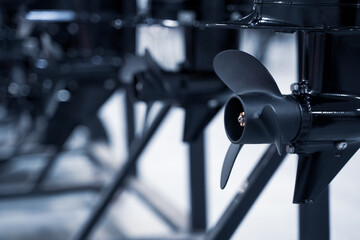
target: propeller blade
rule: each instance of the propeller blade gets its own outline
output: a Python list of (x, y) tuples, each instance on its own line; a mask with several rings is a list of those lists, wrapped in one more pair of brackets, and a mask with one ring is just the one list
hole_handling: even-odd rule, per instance
[(221, 189), (224, 189), (227, 183), (233, 166), (237, 156), (239, 152), (243, 146), (243, 144), (231, 144), (228, 150), (223, 163), (221, 174), (221, 178), (220, 185)]
[(314, 202), (321, 194), (344, 166), (355, 153), (359, 147), (358, 145), (352, 145), (354, 146), (349, 146), (345, 149), (341, 151), (341, 154), (335, 153), (331, 148), (327, 148), (315, 153), (307, 155), (299, 156), (297, 172), (293, 202), (296, 203), (307, 203)]
[(256, 92), (257, 93), (261, 92), (273, 94), (281, 97), (281, 93), (275, 81), (271, 75), (268, 71), (257, 59), (250, 55), (244, 52), (237, 50), (228, 50), (220, 53), (216, 56), (213, 63), (214, 69), (216, 73), (223, 82), (235, 93), (239, 95)]
[(281, 155), (282, 151), (281, 138), (281, 131), (279, 121), (274, 108), (270, 105), (266, 105), (263, 109), (261, 114), (260, 117), (262, 120), (270, 136), (274, 139), (274, 143), (277, 149), (279, 155)]

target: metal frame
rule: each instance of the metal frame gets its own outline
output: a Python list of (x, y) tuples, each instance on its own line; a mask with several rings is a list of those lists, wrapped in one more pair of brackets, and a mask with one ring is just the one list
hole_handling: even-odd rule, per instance
[(49, 185), (39, 188), (33, 188), (32, 184), (28, 185), (16, 186), (10, 185), (6, 187), (0, 187), (0, 200), (6, 199), (27, 198), (45, 196), (53, 195), (58, 194), (63, 194), (83, 192), (100, 192), (102, 188), (103, 184), (95, 183), (89, 184), (68, 185), (53, 184)]
[[(83, 184), (60, 184), (58, 183), (46, 184), (46, 181), (56, 165), (59, 156), (63, 151), (56, 148), (54, 152), (45, 160), (45, 164), (40, 171), (36, 173), (35, 179), (30, 183), (22, 183), (6, 184), (0, 183), (0, 199), (25, 198), (41, 196), (46, 196), (56, 194), (62, 194), (87, 191), (94, 192), (99, 192), (104, 184), (100, 182), (95, 182)], [(88, 156), (89, 161), (95, 164), (99, 162), (94, 156)], [(9, 159), (8, 161), (13, 161)]]
[[(134, 101), (134, 97), (131, 90), (129, 86), (127, 86), (125, 92), (125, 98), (126, 118), (126, 126), (127, 132), (126, 136), (128, 153), (130, 153), (130, 151), (131, 145), (134, 140), (135, 136), (135, 130)], [(136, 175), (136, 166), (135, 166), (132, 171), (133, 171), (133, 175)]]
[(243, 183), (241, 187), (220, 218), (214, 228), (204, 235), (206, 240), (220, 240), (229, 239), (233, 234), (244, 218), (249, 210), (252, 206), (282, 162), (286, 155), (287, 154), (278, 155), (275, 145), (271, 145), (254, 168), (247, 179)]
[[(317, 239), (328, 240), (330, 239), (330, 233), (329, 210), (329, 186), (318, 200), (312, 204), (299, 204), (299, 240), (313, 240)], [(298, 78), (298, 82), (300, 82), (304, 79), (307, 79), (309, 75), (309, 58), (311, 58), (310, 53), (308, 42), (305, 32), (297, 32), (297, 44)], [(314, 68), (317, 66), (313, 66)]]
[[(189, 142), (190, 150), (189, 154), (190, 166), (190, 172), (191, 210), (189, 231), (196, 235), (189, 235), (179, 239), (189, 239), (199, 237), (195, 234), (203, 233), (202, 237), (211, 240), (216, 240), (229, 239), (243, 220), (247, 213), (280, 165), (286, 154), (279, 156), (274, 145), (270, 146), (235, 196), (215, 226), (206, 232), (206, 205), (205, 190), (204, 147), (204, 137), (203, 132), (196, 138)], [(135, 138), (130, 151), (130, 156), (124, 167), (119, 170), (113, 182), (107, 187), (98, 204), (85, 224), (79, 233), (74, 239), (79, 240), (83, 240), (88, 239), (99, 220), (103, 217), (114, 195), (125, 186), (127, 178), (131, 175), (131, 171), (136, 165), (138, 158), (165, 116), (167, 111), (165, 106), (165, 113), (163, 108), (142, 138)], [(316, 206), (300, 206), (300, 239), (329, 239), (328, 200), (326, 193)], [(173, 229), (175, 233), (184, 229), (179, 226), (179, 222), (175, 223), (167, 213), (152, 200), (148, 193), (141, 192), (138, 187), (137, 192), (141, 199), (150, 206), (151, 209)], [(321, 222), (321, 230), (308, 226), (319, 226), (314, 223), (315, 220)], [(176, 233), (173, 237), (165, 239), (178, 239)], [(299, 62), (304, 57), (299, 54)], [(298, 48), (302, 51), (302, 47)]]
[(80, 230), (73, 239), (87, 239), (91, 234), (98, 222), (103, 216), (110, 204), (114, 196), (117, 192), (125, 187), (126, 181), (128, 177), (132, 172), (141, 154), (160, 125), (165, 118), (171, 108), (171, 104), (165, 104), (159, 112), (154, 120), (143, 136), (134, 139), (132, 143), (128, 158), (124, 165), (116, 172), (115, 176), (110, 184), (104, 188), (104, 190), (98, 203), (91, 213), (90, 217), (87, 220)]
[[(285, 155), (279, 157), (276, 152), (275, 146), (271, 145), (251, 173), (249, 177), (244, 183), (242, 188), (235, 196), (214, 228), (205, 234), (205, 239), (216, 240), (229, 239), (241, 223), (246, 214), (281, 163)], [(330, 238), (329, 229), (329, 194), (327, 189), (315, 204), (299, 204), (299, 240), (320, 239), (325, 240)], [(305, 32), (298, 32), (298, 79), (299, 82), (310, 73), (307, 65), (311, 56), (309, 49), (311, 43), (306, 42)], [(315, 68), (316, 66), (311, 66)]]
[[(136, 164), (140, 156), (170, 110), (172, 104), (165, 104), (149, 128), (145, 131), (143, 136), (135, 137), (133, 96), (126, 90), (126, 104), (127, 140), (129, 152), (128, 159), (125, 164), (115, 175), (114, 180), (104, 189), (98, 204), (85, 224), (75, 239), (87, 239), (98, 222), (105, 213), (116, 193), (122, 190), (128, 182), (131, 189), (145, 202), (176, 232), (182, 232), (187, 226), (181, 226), (183, 222), (176, 222), (173, 216), (156, 203), (157, 199), (153, 199), (150, 191), (143, 185), (133, 181), (129, 183), (128, 176), (136, 176)], [(276, 149), (272, 144), (267, 150), (235, 196), (215, 226), (203, 235), (204, 239), (214, 240), (229, 239), (235, 231), (282, 162), (286, 155), (278, 156)], [(190, 151), (189, 151), (191, 207), (190, 233), (198, 233), (206, 230), (206, 208), (205, 175), (204, 135), (202, 131), (199, 136), (189, 142)], [(327, 189), (314, 205), (299, 205), (299, 227), (301, 240), (324, 239), (329, 239), (329, 193)], [(34, 185), (26, 186), (16, 193), (11, 190), (0, 191), (0, 198), (26, 197), (38, 195), (88, 190), (99, 192), (101, 185), (90, 185), (66, 187), (62, 186), (42, 186), (44, 182), (56, 163), (56, 158), (61, 149), (57, 149), (54, 155), (49, 158), (45, 166), (37, 177)], [(299, 55), (299, 81), (309, 73), (306, 65), (309, 52), (303, 36), (299, 34), (299, 53), (305, 53)], [(293, 31), (303, 29), (302, 27), (293, 27), (283, 26), (283, 30)], [(194, 234), (193, 236), (174, 236), (174, 239), (189, 239), (199, 237)], [(316, 28), (311, 30), (325, 31)]]
[[(180, 233), (188, 232), (194, 234), (206, 231), (206, 205), (205, 166), (204, 143), (204, 133), (202, 132), (189, 142), (190, 187), (190, 216), (179, 215), (179, 212), (168, 203), (163, 200), (160, 196), (154, 196), (152, 191), (145, 187), (145, 185), (136, 180), (127, 181), (132, 174), (132, 170), (136, 165), (141, 154), (164, 119), (171, 108), (171, 104), (165, 104), (159, 112), (152, 123), (142, 136), (135, 138), (129, 153), (129, 157), (124, 166), (119, 169), (111, 183), (104, 190), (98, 203), (85, 223), (73, 239), (79, 240), (88, 238), (100, 220), (105, 214), (115, 194), (122, 190), (125, 186), (129, 186), (143, 202), (175, 232)], [(175, 235), (173, 239), (177, 239)]]
[(187, 232), (189, 227), (188, 226), (188, 215), (180, 211), (171, 203), (162, 197), (159, 193), (154, 190), (147, 184), (138, 179), (134, 178), (128, 181), (128, 189), (132, 192), (164, 222), (171, 229), (176, 233)]
[(195, 139), (189, 142), (189, 146), (190, 150), (189, 152), (190, 180), (190, 198), (191, 202), (190, 229), (191, 232), (195, 232), (204, 231), (206, 228), (207, 215), (206, 208), (206, 194), (205, 171), (205, 167), (204, 144), (204, 134), (202, 131)]
[(299, 240), (309, 240), (330, 239), (329, 208), (329, 190), (327, 189), (314, 204), (303, 204), (299, 205), (299, 215), (300, 219), (299, 224), (299, 235), (300, 233)]

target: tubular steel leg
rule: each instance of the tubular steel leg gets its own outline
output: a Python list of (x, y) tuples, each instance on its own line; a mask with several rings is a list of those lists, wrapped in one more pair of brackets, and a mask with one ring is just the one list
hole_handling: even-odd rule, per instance
[[(128, 153), (130, 153), (130, 149), (131, 145), (132, 144), (135, 137), (135, 127), (134, 108), (134, 99), (132, 94), (131, 93), (131, 89), (126, 89), (125, 94), (125, 99), (126, 115), (127, 139), (127, 145)], [(134, 168), (132, 169), (132, 173), (135, 177), (136, 173), (136, 166), (134, 166)]]
[(7, 187), (9, 186), (0, 187), (0, 200), (7, 199), (11, 199), (22, 198), (20, 199), (54, 195), (63, 194), (85, 192), (100, 192), (102, 184), (94, 183), (92, 184), (86, 184), (68, 185), (70, 184), (64, 185), (56, 185), (54, 184), (36, 189), (32, 189), (32, 184), (29, 186), (25, 185), (21, 186), (13, 186)]
[(315, 203), (311, 204), (302, 204), (299, 206), (300, 222), (299, 230), (300, 240), (330, 240), (329, 216), (329, 191), (327, 188), (322, 194), (316, 201)]
[(42, 187), (41, 186), (45, 180), (49, 175), (56, 163), (59, 155), (60, 151), (57, 149), (53, 155), (46, 161), (46, 164), (37, 177), (34, 182), (34, 188), (33, 186), (34, 191), (35, 191)]
[(283, 153), (280, 157), (278, 154), (275, 146), (272, 144), (253, 170), (241, 189), (236, 195), (219, 220), (212, 230), (207, 235), (204, 239), (209, 240), (220, 240), (229, 239), (233, 234), (246, 215), (248, 211), (252, 206), (281, 163), (287, 154)]
[(205, 168), (204, 145), (204, 133), (201, 133), (197, 138), (193, 140), (189, 143), (190, 147), (189, 151), (190, 159), (190, 177), (191, 209), (191, 223), (190, 228), (192, 232), (197, 232), (206, 230), (206, 196), (205, 173)]
[(78, 235), (73, 239), (80, 240), (84, 240), (88, 238), (96, 225), (105, 212), (111, 201), (113, 197), (117, 192), (120, 188), (124, 187), (126, 178), (131, 174), (131, 171), (137, 162), (138, 158), (145, 148), (165, 117), (171, 108), (171, 104), (164, 106), (160, 111), (148, 130), (142, 138), (135, 140), (132, 145), (132, 151), (130, 151), (128, 159), (124, 165), (116, 174), (112, 182), (105, 188), (103, 193), (99, 202), (95, 207), (90, 216), (84, 225), (80, 230)]

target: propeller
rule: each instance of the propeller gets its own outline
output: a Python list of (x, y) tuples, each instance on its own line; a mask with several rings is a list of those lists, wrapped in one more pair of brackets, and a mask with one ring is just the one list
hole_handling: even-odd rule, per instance
[[(357, 128), (358, 124), (357, 106), (360, 106), (359, 100), (349, 96), (329, 96), (310, 92), (293, 91), (293, 95), (282, 95), (273, 77), (261, 63), (249, 54), (236, 50), (228, 50), (217, 55), (214, 60), (214, 67), (215, 71), (222, 81), (234, 92), (234, 96), (229, 99), (225, 106), (224, 122), (227, 136), (232, 143), (229, 148), (224, 160), (221, 175), (221, 189), (225, 187), (237, 156), (244, 144), (253, 144), (268, 143), (275, 144), (279, 155), (283, 152), (282, 147), (285, 143), (291, 143), (299, 157), (293, 203), (310, 203), (315, 201), (343, 167), (359, 148), (360, 144)], [(297, 86), (308, 87), (306, 81)], [(302, 107), (302, 102), (307, 105)]]
[(224, 118), (226, 134), (232, 143), (229, 148), (224, 161), (221, 176), (221, 189), (225, 187), (231, 172), (232, 167), (243, 144), (253, 144), (268, 143), (275, 144), (279, 155), (282, 153), (282, 143), (292, 141), (296, 136), (299, 130), (301, 123), (301, 112), (297, 101), (291, 96), (282, 95), (274, 79), (266, 68), (254, 57), (244, 52), (236, 50), (228, 50), (218, 54), (214, 60), (214, 70), (221, 80), (233, 91), (235, 95), (229, 99), (225, 107), (225, 113)]
[(231, 143), (226, 155), (225, 158), (222, 168), (221, 175), (221, 181), (220, 183), (221, 189), (224, 189), (227, 183), (232, 169), (237, 156), (239, 152), (243, 146), (243, 144), (235, 144)]
[(281, 134), (279, 126), (279, 122), (274, 108), (270, 105), (266, 105), (263, 109), (261, 114), (260, 117), (262, 120), (269, 134), (269, 135), (274, 137), (274, 143), (277, 149), (279, 155), (281, 155), (282, 151), (281, 138)]

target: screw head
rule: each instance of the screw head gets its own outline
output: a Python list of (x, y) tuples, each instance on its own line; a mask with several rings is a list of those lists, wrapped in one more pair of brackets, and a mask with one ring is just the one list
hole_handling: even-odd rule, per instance
[(290, 90), (293, 92), (295, 92), (299, 90), (299, 84), (297, 83), (293, 83), (292, 85), (291, 83)]
[(311, 199), (305, 199), (304, 202), (306, 204), (312, 204), (315, 202)]
[(348, 145), (347, 142), (343, 141), (339, 142), (336, 144), (336, 149), (340, 151), (345, 150), (346, 149)]
[(286, 152), (290, 154), (294, 154), (295, 152), (295, 148), (292, 144), (288, 144), (286, 147)]

